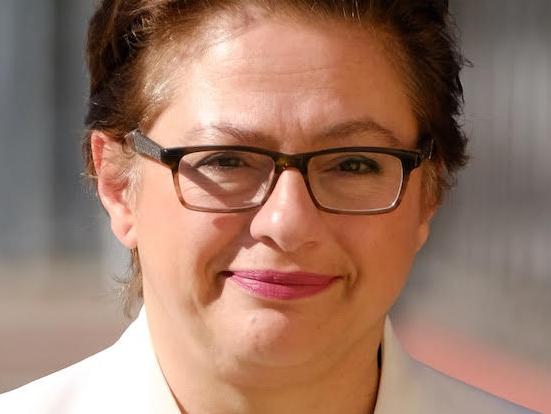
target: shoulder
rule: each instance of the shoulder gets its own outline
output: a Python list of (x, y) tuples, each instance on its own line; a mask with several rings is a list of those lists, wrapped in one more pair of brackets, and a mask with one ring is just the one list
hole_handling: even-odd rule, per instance
[(63, 407), (73, 406), (82, 392), (92, 385), (99, 371), (106, 371), (111, 364), (112, 355), (117, 348), (111, 347), (80, 362), (4, 394), (0, 396), (0, 413), (51, 413), (64, 412)]
[(403, 351), (393, 331), (390, 321), (386, 321), (383, 345), (383, 367), (376, 410), (376, 414), (404, 413), (413, 414), (445, 413), (450, 414), (470, 413), (485, 414), (526, 414), (534, 412), (487, 393), (437, 371), (415, 360)]
[(472, 412), (481, 413), (522, 414), (533, 413), (531, 411), (483, 391), (437, 371), (417, 361), (410, 359), (410, 369), (413, 376), (417, 378), (420, 389), (420, 396), (426, 400), (430, 400), (430, 404), (436, 412), (459, 413)]
[(159, 366), (150, 339), (145, 312), (143, 310), (136, 321), (134, 321), (114, 345), (76, 364), (0, 396), (0, 413), (19, 414), (67, 414), (71, 413), (86, 414), (131, 412), (135, 414), (155, 412), (170, 413), (179, 413)]

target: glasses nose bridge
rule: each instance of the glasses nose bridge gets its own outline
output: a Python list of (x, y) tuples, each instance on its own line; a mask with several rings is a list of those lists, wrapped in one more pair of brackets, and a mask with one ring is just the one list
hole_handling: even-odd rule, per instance
[(280, 153), (272, 157), (275, 165), (272, 182), (266, 195), (264, 202), (268, 200), (276, 186), (282, 173), (286, 170), (293, 168), (299, 171), (303, 178), (307, 192), (312, 202), (317, 206), (318, 204), (312, 192), (309, 181), (308, 172), (308, 165), (311, 155), (307, 154), (282, 154)]
[(306, 155), (300, 154), (293, 155), (289, 154), (281, 154), (274, 158), (275, 168), (275, 173), (278, 177), (285, 169), (294, 168), (298, 170), (306, 181), (308, 178), (307, 171), (308, 157)]

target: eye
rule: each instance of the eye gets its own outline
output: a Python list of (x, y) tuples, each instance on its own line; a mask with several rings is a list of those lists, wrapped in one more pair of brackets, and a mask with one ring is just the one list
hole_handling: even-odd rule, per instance
[(238, 154), (230, 152), (220, 152), (218, 153), (210, 154), (196, 163), (194, 167), (197, 168), (205, 167), (214, 168), (220, 168), (220, 169), (245, 167), (247, 164), (243, 157)]
[(348, 173), (357, 174), (377, 174), (381, 172), (381, 167), (379, 163), (375, 160), (364, 156), (352, 156), (354, 157), (349, 157), (339, 160), (335, 168), (339, 171)]

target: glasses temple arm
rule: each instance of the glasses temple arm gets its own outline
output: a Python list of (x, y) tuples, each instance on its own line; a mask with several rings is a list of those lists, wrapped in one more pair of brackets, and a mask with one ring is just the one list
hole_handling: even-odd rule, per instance
[(162, 155), (163, 148), (153, 141), (144, 135), (138, 130), (134, 130), (127, 134), (133, 147), (136, 152), (142, 155), (147, 156), (159, 162), (162, 162)]

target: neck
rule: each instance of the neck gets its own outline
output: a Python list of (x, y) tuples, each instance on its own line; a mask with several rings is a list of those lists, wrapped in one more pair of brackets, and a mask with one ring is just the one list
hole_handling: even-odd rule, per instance
[[(307, 383), (292, 382), (275, 387), (245, 387), (221, 381), (206, 380), (200, 383), (196, 382), (190, 387), (186, 380), (173, 378), (181, 386), (173, 391), (182, 413), (227, 413), (238, 414), (261, 413), (265, 414), (294, 413), (339, 414), (343, 413), (360, 414), (373, 413), (376, 401), (379, 377), (378, 368), (376, 362), (367, 368), (364, 373), (352, 368), (348, 370), (340, 369), (319, 378), (312, 377)], [(216, 393), (201, 396), (200, 389), (217, 390)], [(352, 375), (347, 375), (347, 371), (354, 371)]]
[[(355, 358), (351, 358), (329, 371), (305, 380), (293, 381), (294, 373), (288, 372), (287, 381), (281, 381), (279, 385), (255, 386), (232, 383), (208, 374), (203, 368), (189, 365), (178, 373), (171, 371), (167, 379), (182, 413), (219, 413), (238, 414), (261, 413), (265, 414), (294, 413), (339, 414), (343, 413), (358, 414), (373, 413), (376, 401), (379, 379), (379, 369), (375, 350), (374, 358), (359, 363)], [(200, 375), (178, 375), (185, 372), (203, 373)]]

